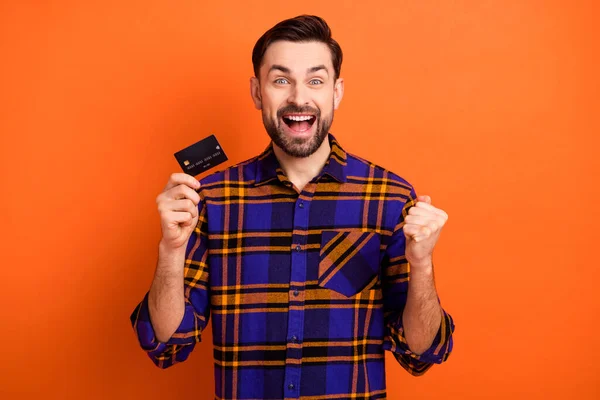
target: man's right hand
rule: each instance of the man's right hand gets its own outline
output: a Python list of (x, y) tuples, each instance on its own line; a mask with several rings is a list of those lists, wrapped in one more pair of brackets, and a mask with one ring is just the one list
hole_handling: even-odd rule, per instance
[(173, 173), (170, 178), (162, 193), (159, 194), (156, 199), (160, 216), (162, 233), (161, 245), (172, 250), (176, 250), (181, 248), (186, 245), (188, 240), (198, 221), (198, 205), (200, 201), (200, 195), (196, 192), (200, 187), (200, 183), (193, 176), (183, 173)]

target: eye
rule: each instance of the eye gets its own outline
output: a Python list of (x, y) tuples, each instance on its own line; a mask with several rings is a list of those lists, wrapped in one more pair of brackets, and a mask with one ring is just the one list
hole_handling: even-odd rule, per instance
[(323, 83), (320, 79), (313, 79), (309, 81), (309, 84), (312, 85), (319, 85)]
[(287, 79), (283, 78), (279, 78), (275, 80), (275, 83), (280, 84), (284, 84), (288, 83)]

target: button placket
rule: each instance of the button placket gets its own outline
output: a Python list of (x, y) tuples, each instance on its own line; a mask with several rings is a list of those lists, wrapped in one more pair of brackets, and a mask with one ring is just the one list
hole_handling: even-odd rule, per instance
[(309, 220), (310, 197), (312, 193), (304, 191), (295, 200), (293, 211), (293, 225), (295, 229), (292, 233), (291, 258), (291, 272), (290, 281), (292, 285), (289, 292), (290, 306), (288, 321), (286, 363), (285, 377), (283, 383), (287, 393), (286, 398), (300, 398), (301, 367), (304, 320), (304, 311), (305, 289), (302, 283), (306, 281), (306, 274), (308, 253), (307, 244), (308, 237), (307, 232)]

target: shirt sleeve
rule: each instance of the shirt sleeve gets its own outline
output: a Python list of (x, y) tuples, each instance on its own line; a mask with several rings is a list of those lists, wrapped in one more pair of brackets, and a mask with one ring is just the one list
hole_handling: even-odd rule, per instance
[(199, 217), (198, 222), (187, 243), (184, 271), (184, 286), (185, 308), (184, 315), (178, 328), (169, 340), (165, 342), (158, 341), (150, 319), (148, 303), (148, 291), (144, 296), (143, 300), (136, 306), (130, 317), (131, 322), (140, 345), (158, 368), (167, 368), (177, 363), (185, 361), (192, 351), (196, 343), (201, 341), (201, 333), (208, 323), (210, 314), (209, 285), (209, 269), (207, 263), (207, 248), (208, 238), (207, 229), (206, 206), (202, 200), (199, 206)]
[(391, 352), (403, 368), (413, 375), (418, 376), (423, 374), (434, 364), (439, 364), (446, 360), (451, 353), (453, 344), (452, 335), (454, 331), (454, 324), (451, 316), (442, 308), (442, 318), (440, 327), (430, 348), (421, 354), (413, 353), (408, 346), (404, 333), (402, 317), (406, 301), (410, 278), (410, 266), (405, 257), (405, 238), (403, 230), (404, 220), (410, 208), (416, 204), (416, 193), (411, 189), (410, 197), (403, 207), (400, 222), (395, 228), (386, 250), (382, 268), (382, 276), (385, 328), (384, 349)]

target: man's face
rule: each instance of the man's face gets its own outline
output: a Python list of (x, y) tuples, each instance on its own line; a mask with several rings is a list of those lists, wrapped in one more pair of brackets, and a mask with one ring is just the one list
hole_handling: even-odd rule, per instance
[(335, 73), (333, 68), (331, 52), (325, 43), (317, 42), (300, 42), (279, 41), (270, 45), (265, 53), (260, 70), (260, 80), (251, 78), (251, 92), (256, 108), (261, 110), (264, 125), (273, 142), (287, 154), (294, 157), (307, 157), (315, 152), (326, 138), (333, 119), (334, 110), (338, 108), (343, 94), (343, 79), (335, 80)]

